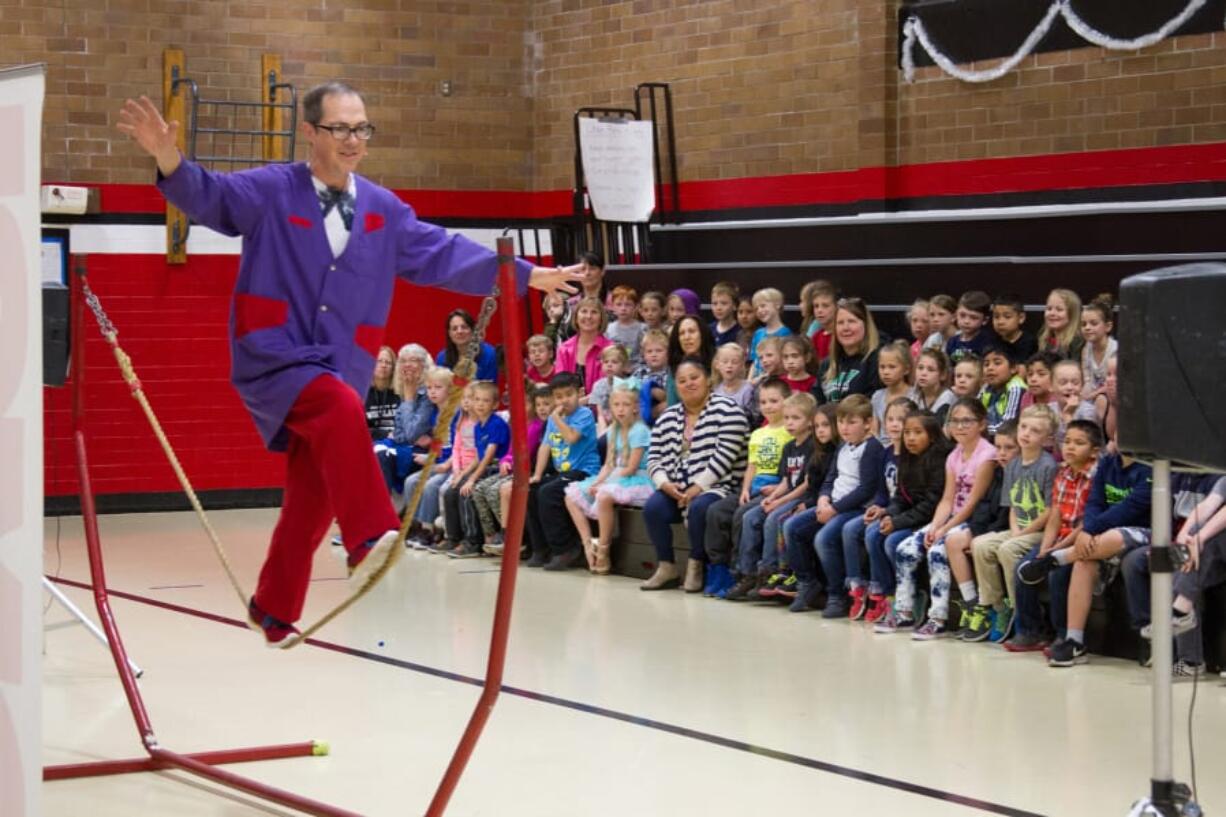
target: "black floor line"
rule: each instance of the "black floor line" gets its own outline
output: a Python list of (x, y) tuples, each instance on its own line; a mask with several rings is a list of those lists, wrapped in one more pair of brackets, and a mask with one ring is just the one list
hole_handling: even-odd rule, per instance
[[(1039, 813), (991, 802), (832, 763), (777, 750), (689, 728), (554, 696), (504, 685), (501, 691), (506, 694), (631, 724), (844, 777), (990, 813), (1018, 817), (1044, 817)], [(349, 656), (384, 664), (439, 678), (479, 687), (483, 685), (483, 679), (390, 657), (310, 637), (305, 644)], [(110, 596), (244, 629), (248, 626), (242, 621), (118, 590), (107, 590)], [(54, 582), (91, 591), (93, 585), (59, 577), (47, 577)]]

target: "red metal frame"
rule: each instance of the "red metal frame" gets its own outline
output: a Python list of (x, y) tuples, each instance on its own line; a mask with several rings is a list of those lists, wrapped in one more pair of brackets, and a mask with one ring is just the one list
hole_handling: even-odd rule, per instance
[[(179, 769), (305, 813), (327, 817), (358, 817), (353, 813), (214, 767), (220, 764), (326, 754), (326, 745), (309, 742), (183, 754), (159, 746), (110, 607), (83, 429), (82, 393), (84, 377), (83, 302), (75, 276), (73, 281), (72, 356), (74, 434), (82, 510), (95, 604), (135, 724), (149, 757), (60, 765), (44, 767), (44, 781), (167, 769)], [(526, 388), (522, 377), (513, 376), (509, 379), (513, 458), (512, 494), (484, 689), (427, 812), (430, 817), (441, 817), (479, 739), (501, 689), (525, 517), (531, 456), (527, 449)], [(498, 238), (500, 308), (507, 370), (513, 373), (524, 372), (523, 350), (524, 330), (512, 239)], [(84, 264), (78, 257), (78, 272)]]
[(512, 239), (501, 236), (498, 240), (500, 305), (504, 351), (510, 396), (513, 461), (512, 495), (505, 527), (504, 546), (485, 682), (481, 694), (455, 752), (429, 806), (426, 817), (442, 817), (493, 709), (501, 689), (527, 503), (530, 453), (527, 449), (527, 430), (528, 422), (524, 378), (518, 374), (525, 371), (523, 359), (523, 315), (520, 303)]

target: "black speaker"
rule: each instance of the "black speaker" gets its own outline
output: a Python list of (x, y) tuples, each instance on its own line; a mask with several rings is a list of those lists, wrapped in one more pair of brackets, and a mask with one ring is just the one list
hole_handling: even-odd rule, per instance
[(1119, 352), (1117, 379), (1119, 409), (1118, 428), (1120, 450), (1144, 461), (1163, 459), (1179, 465), (1226, 471), (1226, 265), (1202, 263), (1167, 268), (1131, 276), (1120, 283)]
[(70, 347), (69, 326), (70, 289), (59, 287), (42, 287), (43, 348), (43, 385), (56, 387), (63, 386), (68, 372)]

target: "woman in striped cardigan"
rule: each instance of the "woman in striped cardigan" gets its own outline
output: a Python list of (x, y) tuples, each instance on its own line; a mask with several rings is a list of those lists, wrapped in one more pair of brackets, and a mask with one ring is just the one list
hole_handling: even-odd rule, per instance
[(642, 590), (659, 590), (678, 586), (680, 580), (672, 545), (672, 524), (685, 518), (691, 549), (683, 587), (688, 593), (702, 590), (706, 557), (704, 549), (706, 514), (708, 506), (738, 488), (746, 466), (746, 444), (749, 431), (748, 420), (738, 405), (729, 398), (711, 392), (710, 372), (705, 362), (695, 357), (686, 357), (675, 368), (675, 380), (680, 402), (663, 411), (653, 427), (648, 459), (648, 473), (657, 489), (644, 506), (645, 525), (657, 553), (657, 570), (642, 586)]

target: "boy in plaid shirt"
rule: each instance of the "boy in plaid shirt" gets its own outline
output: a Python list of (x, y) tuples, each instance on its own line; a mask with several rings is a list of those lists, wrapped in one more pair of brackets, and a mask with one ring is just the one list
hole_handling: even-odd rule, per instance
[(1102, 432), (1097, 424), (1087, 420), (1075, 420), (1069, 423), (1062, 446), (1063, 464), (1054, 479), (1051, 496), (1051, 509), (1041, 543), (1033, 548), (1018, 566), (1016, 589), (1017, 619), (1015, 635), (1004, 644), (1009, 652), (1028, 652), (1043, 649), (1046, 643), (1042, 635), (1042, 616), (1037, 585), (1046, 577), (1051, 604), (1051, 622), (1058, 631), (1066, 625), (1068, 591), (1072, 569), (1071, 565), (1061, 564), (1038, 575), (1027, 565), (1047, 561), (1048, 554), (1068, 548), (1080, 533), (1092, 485), (1095, 466), (1103, 444)]

